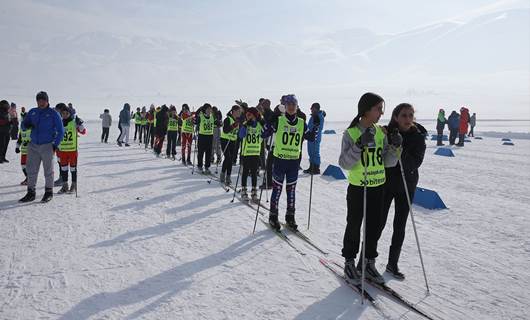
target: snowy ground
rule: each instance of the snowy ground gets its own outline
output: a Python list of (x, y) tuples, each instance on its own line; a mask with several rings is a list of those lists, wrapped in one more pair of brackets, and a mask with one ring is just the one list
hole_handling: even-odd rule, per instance
[[(99, 124), (89, 123), (89, 136), (81, 138), (79, 196), (58, 195), (48, 204), (18, 204), (17, 200), (24, 195), (24, 187), (19, 186), (22, 176), (13, 142), (8, 152), (10, 163), (0, 165), (0, 319), (365, 319), (423, 319), (375, 290), (368, 289), (383, 304), (383, 315), (366, 304), (362, 307), (358, 296), (319, 264), (319, 254), (294, 237), (294, 242), (308, 254), (302, 257), (259, 222), (256, 234), (251, 234), (254, 212), (239, 202), (231, 203), (231, 194), (176, 162), (157, 158), (135, 145), (129, 148), (99, 144)], [(528, 319), (527, 305), (530, 300), (530, 241), (527, 235), (530, 225), (530, 140), (514, 140), (515, 146), (502, 146), (499, 138), (486, 138), (468, 144), (462, 149), (454, 148), (455, 158), (434, 156), (434, 142), (429, 140), (425, 161), (421, 169), (420, 186), (437, 190), (450, 209), (432, 212), (415, 207), (416, 220), (432, 294), (426, 293), (410, 222), (400, 266), (408, 277), (404, 282), (389, 280), (390, 285), (426, 311), (442, 319)], [(339, 255), (345, 223), (345, 194), (347, 182), (315, 177), (310, 237), (331, 252), (331, 259), (341, 260)], [(306, 228), (310, 177), (301, 177), (298, 184), (297, 203), (298, 220), (302, 231)], [(338, 135), (325, 135), (322, 143), (323, 169), (330, 163), (337, 163), (342, 128), (336, 127)], [(391, 216), (380, 245), (379, 268), (383, 269), (386, 261), (392, 221)], [(39, 178), (38, 198), (43, 194), (43, 174)]]

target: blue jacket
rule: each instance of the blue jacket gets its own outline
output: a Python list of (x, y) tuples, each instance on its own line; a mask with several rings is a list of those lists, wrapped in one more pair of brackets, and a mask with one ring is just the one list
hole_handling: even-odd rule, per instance
[(315, 121), (315, 117), (313, 114), (310, 118), (308, 124), (308, 130), (313, 131), (313, 127), (314, 129), (317, 124), (315, 122), (320, 123), (318, 125), (318, 131), (315, 132), (315, 138), (314, 143), (318, 143), (317, 144), (321, 142), (322, 131), (324, 126), (324, 115), (323, 111), (318, 111), (317, 115), (318, 119)]
[(119, 115), (119, 123), (126, 126), (130, 126), (131, 117), (130, 112), (130, 107), (128, 106), (124, 106)]
[(23, 121), (21, 126), (23, 131), (29, 128), (33, 129), (31, 130), (31, 142), (38, 145), (53, 143), (54, 147), (58, 147), (64, 135), (64, 128), (59, 114), (53, 109), (49, 107), (42, 109), (36, 107), (31, 109), (27, 114)]
[(454, 111), (453, 111), (447, 120), (448, 126), (450, 130), (458, 130), (459, 128), (460, 122), (460, 118), (459, 114)]

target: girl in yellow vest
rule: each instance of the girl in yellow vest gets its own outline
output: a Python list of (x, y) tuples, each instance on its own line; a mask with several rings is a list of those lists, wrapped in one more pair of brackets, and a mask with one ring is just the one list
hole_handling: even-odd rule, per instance
[[(63, 184), (62, 187), (58, 193), (72, 193), (76, 192), (77, 184), (77, 176), (78, 138), (78, 133), (84, 135), (86, 134), (86, 130), (83, 125), (83, 121), (75, 115), (72, 109), (63, 104), (59, 104), (58, 109), (61, 113), (64, 129), (64, 135), (63, 139), (59, 145), (57, 153), (61, 169), (61, 176)], [(72, 179), (72, 183), (70, 189), (68, 189), (68, 168), (70, 168)]]
[(269, 222), (272, 228), (279, 230), (280, 226), (278, 219), (278, 205), (283, 186), (284, 180), (286, 180), (287, 208), (285, 219), (287, 227), (296, 231), (297, 227), (295, 219), (295, 195), (302, 144), (303, 138), (312, 142), (319, 127), (315, 127), (314, 131), (308, 131), (307, 126), (303, 119), (297, 116), (298, 107), (298, 103), (295, 95), (291, 94), (282, 97), (281, 102), (285, 107), (285, 115), (277, 113), (271, 120), (271, 124), (263, 135), (263, 139), (271, 135), (273, 130), (275, 132), (273, 156), (272, 187), (270, 212), (269, 217)]
[(235, 104), (228, 113), (223, 123), (222, 129), (220, 134), (221, 148), (224, 153), (224, 159), (222, 165), (222, 170), (220, 176), (220, 182), (225, 184), (227, 186), (231, 185), (231, 175), (233, 162), (237, 155), (237, 144), (239, 125), (239, 118), (241, 114), (241, 107)]
[(262, 137), (264, 125), (265, 125), (257, 108), (252, 107), (247, 110), (245, 123), (242, 126), (239, 131), (239, 137), (242, 142), (241, 152), (242, 178), (242, 189), (241, 196), (244, 201), (248, 201), (247, 185), (247, 181), (249, 174), (251, 177), (252, 188), (251, 191), (251, 198), (253, 202), (258, 202), (257, 191), (257, 178), (258, 168), (260, 164), (260, 157), (262, 150)]
[[(347, 223), (343, 243), (342, 255), (345, 259), (345, 266), (344, 273), (353, 283), (361, 283), (362, 261), (360, 257), (358, 266), (355, 265), (355, 259), (359, 251), (361, 233), (360, 229), (363, 221), (364, 187), (366, 183), (366, 214), (365, 277), (378, 283), (384, 283), (384, 279), (375, 267), (375, 259), (378, 255), (377, 250), (377, 242), (379, 235), (383, 199), (384, 195), (383, 191), (385, 180), (385, 165), (392, 166), (397, 163), (397, 158), (388, 143), (385, 133), (381, 127), (376, 124), (379, 120), (384, 111), (384, 99), (378, 95), (373, 93), (366, 93), (359, 99), (357, 116), (353, 120), (348, 128), (343, 134), (341, 152), (339, 159), (339, 163), (342, 168), (348, 171), (348, 178), (349, 184), (347, 192)], [(365, 178), (365, 168), (367, 173)]]
[(179, 120), (177, 115), (175, 106), (171, 105), (169, 109), (169, 115), (167, 129), (167, 139), (166, 154), (167, 158), (170, 158), (175, 161), (178, 131), (179, 127), (178, 126), (178, 122)]
[[(206, 174), (211, 174), (209, 168), (211, 164), (211, 156), (212, 150), (213, 134), (214, 118), (212, 114), (212, 106), (206, 102), (197, 112), (196, 119), (195, 117), (198, 132), (197, 149), (198, 157), (197, 162), (197, 166), (201, 173)], [(203, 163), (204, 165), (204, 171), (203, 168)]]

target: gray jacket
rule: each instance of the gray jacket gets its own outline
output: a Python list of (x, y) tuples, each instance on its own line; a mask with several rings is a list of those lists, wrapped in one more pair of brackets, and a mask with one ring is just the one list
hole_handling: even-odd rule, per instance
[[(341, 153), (339, 157), (339, 164), (343, 169), (348, 171), (352, 169), (357, 162), (361, 160), (361, 154), (362, 150), (355, 143), (352, 139), (347, 131), (344, 131), (342, 140)], [(388, 144), (386, 135), (384, 141), (384, 146), (382, 154), (385, 167), (393, 167), (397, 164), (398, 160), (397, 155), (395, 149)], [(358, 124), (358, 128), (361, 130), (361, 134), (367, 129)]]
[(102, 127), (107, 128), (109, 128), (111, 126), (112, 122), (112, 118), (110, 114), (111, 113), (102, 113), (104, 114), (100, 114), (100, 119), (102, 119)]

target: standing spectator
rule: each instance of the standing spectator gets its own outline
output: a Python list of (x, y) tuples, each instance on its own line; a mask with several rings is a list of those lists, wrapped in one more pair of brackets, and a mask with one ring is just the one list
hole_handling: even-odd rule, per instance
[(187, 165), (192, 165), (191, 156), (191, 147), (193, 139), (194, 131), (194, 114), (191, 113), (187, 104), (183, 104), (181, 113), (180, 118), (182, 119), (181, 138), (181, 144), (182, 164)]
[(442, 141), (443, 141), (443, 131), (446, 124), (447, 120), (445, 117), (445, 113), (444, 109), (439, 109), (439, 114), (438, 112), (436, 131), (437, 129), (437, 146), (442, 146), (444, 145)]
[(5, 99), (0, 102), (0, 163), (6, 163), (10, 162), (6, 159), (6, 155), (10, 137), (11, 123), (12, 125), (11, 118), (9, 112), (9, 108), (10, 108), (9, 104)]
[[(135, 125), (134, 139), (135, 143), (138, 136), (139, 134), (141, 136), (141, 120), (142, 122), (141, 110), (138, 106), (136, 110), (136, 111), (133, 115), (133, 117)], [(140, 137), (140, 141), (141, 139)]]
[(222, 152), (221, 145), (221, 128), (223, 124), (221, 111), (215, 106), (212, 109), (212, 114), (215, 118), (214, 123), (214, 127), (212, 147), (212, 151), (211, 162), (214, 163), (214, 153), (216, 157), (217, 158), (215, 163), (220, 164)]
[(43, 165), (45, 180), (45, 192), (41, 202), (49, 202), (53, 197), (54, 174), (53, 165), (53, 155), (63, 138), (64, 130), (61, 119), (58, 113), (49, 107), (49, 99), (47, 93), (42, 91), (37, 94), (36, 98), (38, 107), (30, 110), (22, 123), (22, 130), (31, 129), (31, 141), (28, 146), (27, 167), (28, 181), (27, 194), (18, 201), (23, 202), (29, 202), (35, 200), (35, 189), (41, 162)]
[(169, 109), (169, 113), (167, 129), (167, 141), (166, 154), (167, 158), (172, 158), (170, 159), (175, 160), (176, 152), (176, 145), (179, 127), (178, 124), (179, 120), (176, 111), (176, 107), (172, 104)]
[[(263, 151), (268, 150), (266, 155), (264, 151), (262, 154), (263, 160), (261, 161), (265, 163), (261, 166), (265, 168), (265, 176), (261, 185), (260, 184), (260, 189), (272, 189), (272, 181), (273, 155), (273, 147), (274, 135), (272, 135), (268, 138), (263, 140)], [(268, 99), (264, 99), (260, 104), (263, 110), (262, 112), (264, 121), (265, 123), (265, 127), (269, 127), (272, 123), (274, 116), (274, 112), (271, 108), (271, 101)]]
[(104, 109), (104, 113), (99, 115), (101, 120), (102, 118), (102, 129), (101, 142), (108, 143), (108, 139), (111, 123), (112, 125), (112, 117), (111, 117), (109, 109)]
[(313, 103), (311, 107), (311, 116), (308, 123), (308, 128), (311, 132), (315, 127), (319, 129), (317, 129), (314, 141), (308, 141), (307, 146), (307, 150), (308, 152), (310, 165), (308, 169), (304, 170), (304, 173), (315, 174), (320, 174), (320, 165), (321, 161), (320, 156), (320, 146), (322, 134), (324, 123), (325, 112), (320, 110), (320, 103)]
[(459, 141), (457, 145), (463, 147), (464, 145), (465, 135), (466, 135), (468, 131), (469, 115), (469, 111), (466, 107), (462, 107), (460, 111), (459, 134)]
[(476, 125), (476, 113), (473, 113), (469, 120), (470, 130), (468, 136), (471, 137), (475, 137), (474, 134), (474, 128)]
[(452, 111), (451, 115), (448, 117), (447, 121), (450, 134), (449, 135), (449, 143), (450, 145), (454, 145), (459, 132), (460, 116), (456, 111)]
[(157, 156), (160, 156), (166, 134), (167, 134), (168, 124), (168, 108), (166, 105), (162, 105), (160, 111), (156, 112), (155, 131), (155, 136), (154, 151)]
[(9, 111), (10, 116), (11, 120), (11, 128), (10, 132), (11, 140), (17, 140), (18, 138), (19, 122), (15, 103), (11, 103), (11, 105)]
[(129, 133), (131, 117), (130, 110), (130, 105), (127, 103), (125, 103), (123, 108), (119, 115), (119, 125), (121, 125), (121, 133), (118, 139), (118, 144), (121, 148), (123, 142), (125, 145), (127, 147), (131, 146), (128, 144), (129, 138)]

